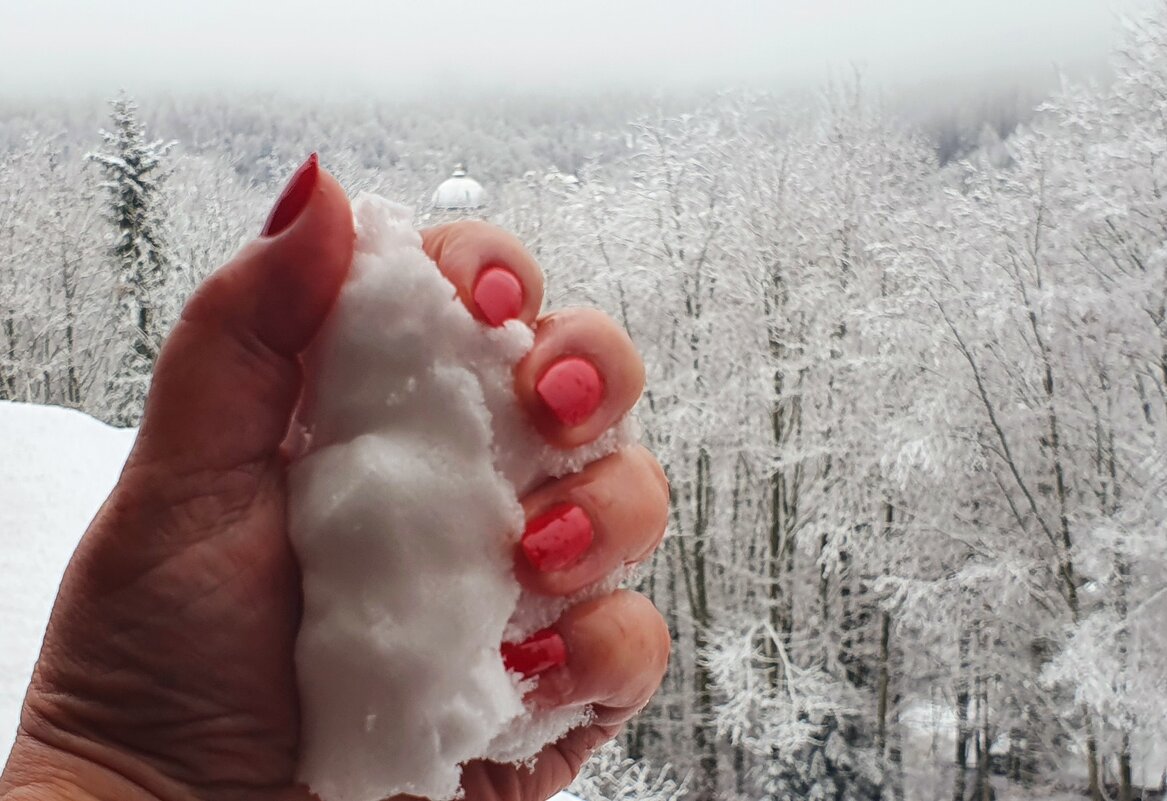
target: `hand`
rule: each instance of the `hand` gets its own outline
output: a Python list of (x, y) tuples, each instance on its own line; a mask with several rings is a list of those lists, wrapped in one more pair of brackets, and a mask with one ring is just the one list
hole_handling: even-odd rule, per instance
[[(307, 801), (312, 795), (294, 783), (299, 723), (293, 652), (302, 601), (297, 566), (286, 536), (284, 441), (302, 383), (298, 355), (312, 339), (344, 280), (353, 248), (352, 213), (340, 185), (311, 162), (300, 171), (263, 235), (210, 277), (190, 301), (159, 357), (140, 433), (117, 485), (84, 536), (65, 574), (22, 714), (17, 741), (0, 782), (1, 799), (259, 799)], [(460, 223), (425, 232), (424, 245), (473, 314), (487, 321), (513, 313), (536, 329), (536, 345), (515, 372), (515, 391), (549, 441), (566, 447), (599, 437), (632, 406), (641, 390), (644, 370), (626, 335), (598, 311), (570, 310), (538, 319), (543, 276), (517, 240), (483, 223)], [(531, 770), (478, 762), (464, 768), (466, 798), (541, 801), (568, 783), (591, 751), (645, 705), (662, 678), (668, 651), (668, 633), (657, 611), (639, 594), (620, 591), (570, 609), (554, 627), (567, 644), (568, 663), (539, 675), (539, 703), (594, 703), (597, 720), (542, 751)], [(659, 543), (666, 517), (667, 485), (655, 460), (644, 450), (627, 450), (595, 462), (579, 474), (548, 482), (522, 501), (529, 514), (553, 501), (579, 504), (593, 521), (595, 540), (575, 565), (536, 567), (520, 548), (515, 573), (528, 588), (551, 595), (570, 595), (620, 565), (645, 559)], [(594, 354), (609, 391), (584, 422), (560, 424), (534, 387), (539, 371), (568, 348)], [(506, 293), (475, 292), (475, 278), (486, 264), (505, 264), (526, 289), (522, 306), (507, 310)]]

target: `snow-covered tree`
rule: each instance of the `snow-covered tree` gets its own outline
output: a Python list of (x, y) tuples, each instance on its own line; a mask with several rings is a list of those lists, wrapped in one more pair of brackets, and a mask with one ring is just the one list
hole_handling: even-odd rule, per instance
[(108, 197), (107, 215), (113, 230), (109, 251), (111, 267), (117, 276), (117, 313), (113, 324), (120, 333), (121, 352), (113, 355), (115, 365), (107, 384), (106, 418), (116, 425), (134, 425), (140, 417), (152, 370), (167, 324), (159, 308), (171, 267), (171, 258), (165, 235), (165, 212), (162, 189), (168, 174), (167, 155), (176, 143), (147, 139), (135, 102), (124, 94), (111, 102), (112, 130), (101, 130), (105, 148), (87, 156), (100, 167)]

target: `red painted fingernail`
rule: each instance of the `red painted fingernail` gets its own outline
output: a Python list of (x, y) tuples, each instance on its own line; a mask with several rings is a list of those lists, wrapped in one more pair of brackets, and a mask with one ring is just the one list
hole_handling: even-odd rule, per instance
[(555, 417), (565, 426), (576, 426), (587, 420), (600, 404), (603, 393), (603, 381), (596, 367), (584, 358), (568, 357), (555, 362), (538, 381), (535, 388), (537, 393)]
[(573, 564), (591, 545), (593, 538), (593, 528), (590, 520), (582, 508), (571, 504), (560, 504), (529, 522), (521, 539), (521, 547), (528, 561), (538, 570), (544, 572), (561, 570)]
[(505, 267), (487, 267), (479, 273), (473, 288), (473, 298), (482, 316), (489, 325), (497, 327), (509, 320), (517, 317), (521, 311), (524, 299), (523, 286), (515, 274)]
[(295, 172), (278, 199), (262, 231), (261, 236), (275, 236), (290, 226), (306, 206), (313, 190), (316, 186), (319, 169), (317, 153), (312, 153), (308, 158)]
[(566, 645), (561, 636), (552, 629), (542, 629), (521, 643), (505, 643), (500, 647), (504, 664), (507, 670), (520, 673), (524, 677), (530, 677), (565, 664), (567, 660)]

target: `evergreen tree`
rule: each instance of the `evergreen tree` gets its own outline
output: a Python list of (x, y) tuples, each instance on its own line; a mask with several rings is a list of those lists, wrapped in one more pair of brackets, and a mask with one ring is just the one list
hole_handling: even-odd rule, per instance
[(109, 193), (108, 219), (115, 228), (109, 255), (117, 275), (115, 333), (122, 345), (113, 357), (114, 363), (107, 383), (105, 416), (113, 425), (132, 426), (139, 421), (154, 362), (164, 333), (159, 305), (169, 268), (163, 216), (162, 187), (169, 173), (164, 158), (176, 143), (146, 139), (144, 127), (138, 118), (137, 104), (124, 94), (111, 101), (113, 129), (100, 131), (106, 147), (87, 156), (99, 165), (105, 179), (102, 185)]

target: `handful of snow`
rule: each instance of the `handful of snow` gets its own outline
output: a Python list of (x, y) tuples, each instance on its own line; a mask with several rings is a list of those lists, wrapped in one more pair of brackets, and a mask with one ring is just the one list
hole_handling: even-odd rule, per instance
[(533, 331), (515, 320), (496, 330), (477, 322), (455, 296), (454, 289), (423, 252), (408, 210), (372, 195), (355, 202), (357, 241), (352, 271), (328, 320), (305, 359), (307, 381), (299, 419), (306, 435), (306, 449), (290, 470), (289, 531), (302, 568), (305, 606), (296, 652), (302, 711), (300, 779), (326, 801), (374, 801), (401, 792), (443, 801), (457, 796), (462, 763), (479, 757), (508, 763), (527, 759), (589, 716), (583, 707), (536, 713), (523, 707), (524, 681), (504, 668), (499, 644), (520, 640), (555, 620), (569, 602), (525, 595), (513, 576), (514, 549), (525, 523), (518, 496), (546, 477), (573, 471), (631, 438), (625, 425), (589, 447), (566, 453), (549, 447), (527, 421), (513, 394), (512, 369), (533, 344)]

